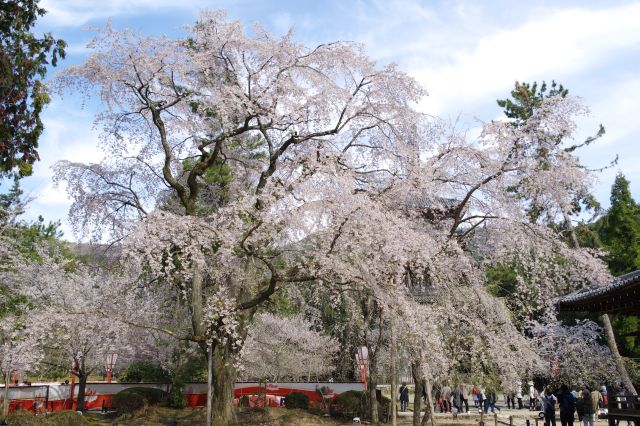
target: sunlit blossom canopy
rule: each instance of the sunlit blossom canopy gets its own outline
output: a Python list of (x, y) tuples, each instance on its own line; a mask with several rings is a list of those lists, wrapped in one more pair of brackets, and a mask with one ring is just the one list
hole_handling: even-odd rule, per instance
[(613, 281), (608, 287), (585, 288), (560, 298), (557, 301), (557, 305), (560, 311), (578, 311), (633, 315), (640, 316), (640, 270), (639, 270), (617, 277)]

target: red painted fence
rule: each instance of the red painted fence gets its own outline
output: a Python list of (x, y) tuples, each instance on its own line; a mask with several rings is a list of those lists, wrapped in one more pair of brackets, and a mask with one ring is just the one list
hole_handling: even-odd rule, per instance
[[(350, 390), (364, 391), (364, 385), (358, 382), (338, 383), (323, 382), (319, 383), (294, 382), (280, 383), (267, 383), (244, 382), (235, 384), (234, 397), (234, 404), (238, 404), (238, 399), (244, 395), (249, 396), (250, 405), (262, 405), (277, 406), (281, 404), (282, 398), (291, 392), (299, 392), (307, 394), (311, 402), (318, 405), (328, 402), (341, 393)], [(24, 409), (34, 412), (56, 411), (75, 408), (78, 388), (76, 383), (73, 401), (71, 397), (71, 385), (55, 383), (41, 383), (29, 386), (9, 387), (10, 410)], [(145, 387), (161, 389), (168, 392), (171, 384), (163, 383), (120, 383), (88, 382), (85, 393), (85, 408), (90, 409), (102, 409), (102, 407), (110, 407), (112, 397), (122, 390), (133, 387)], [(187, 383), (183, 390), (189, 407), (200, 407), (206, 405), (206, 383)], [(0, 402), (4, 394), (4, 387), (0, 385)]]

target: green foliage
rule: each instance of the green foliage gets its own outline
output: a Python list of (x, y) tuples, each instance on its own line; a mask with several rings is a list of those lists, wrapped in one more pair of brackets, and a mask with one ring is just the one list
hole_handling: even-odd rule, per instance
[(497, 100), (497, 104), (504, 109), (505, 115), (509, 118), (514, 119), (516, 124), (522, 124), (527, 121), (540, 106), (545, 98), (559, 95), (563, 97), (567, 96), (568, 92), (562, 85), (552, 81), (550, 89), (544, 80), (539, 88), (537, 81), (532, 84), (526, 83), (520, 83), (516, 81), (514, 90), (511, 91), (512, 100), (510, 98)]
[(22, 198), (23, 192), (19, 184), (19, 180), (17, 176), (14, 176), (13, 183), (7, 194), (0, 194), (0, 224), (5, 225), (14, 217), (23, 213)]
[(10, 291), (10, 289), (0, 284), (0, 319), (9, 314), (18, 315), (23, 312), (28, 305), (28, 299), (23, 296), (15, 294), (14, 292)]
[[(370, 419), (370, 392), (348, 391), (340, 394), (330, 408), (330, 412), (331, 416), (349, 420), (356, 416), (362, 419)], [(387, 397), (382, 397), (382, 401), (378, 402), (378, 412), (380, 420), (388, 418), (389, 412), (390, 401)]]
[[(513, 262), (509, 263), (505, 263), (490, 265), (485, 268), (486, 283), (488, 291), (494, 296), (503, 299), (511, 314), (515, 326), (522, 332), (527, 321), (531, 319), (539, 319), (544, 313), (544, 306), (540, 304), (539, 291), (534, 285), (528, 284), (525, 291), (517, 286), (517, 277), (520, 276), (527, 283), (529, 283), (527, 274), (519, 264)], [(527, 311), (522, 309), (523, 305), (527, 307)]]
[(167, 401), (167, 393), (160, 389), (145, 387), (132, 387), (125, 390), (131, 393), (136, 393), (144, 397), (148, 401), (149, 405), (157, 405), (163, 403)]
[(169, 373), (158, 364), (147, 360), (140, 361), (133, 361), (119, 376), (119, 381), (124, 382), (168, 382), (170, 379)]
[(640, 388), (640, 357), (635, 359), (625, 359), (626, 368), (630, 375), (630, 377), (636, 389)]
[[(633, 316), (629, 316), (617, 315), (614, 320), (612, 325), (617, 336), (617, 339), (619, 343), (619, 349), (622, 354), (632, 358), (640, 360), (640, 318)], [(640, 371), (637, 376), (640, 380)]]
[[(620, 172), (616, 177), (612, 187), (610, 199), (611, 205), (606, 214), (595, 223), (581, 228), (578, 235), (581, 241), (586, 247), (603, 248), (608, 252), (606, 259), (610, 272), (616, 276), (640, 269), (640, 208), (631, 195), (630, 183)], [(612, 324), (615, 332), (621, 354), (625, 356), (640, 358), (640, 347), (638, 343), (640, 331), (640, 322), (637, 317), (616, 316)]]
[(54, 39), (49, 33), (37, 39), (30, 31), (35, 24), (37, 18), (45, 14), (45, 10), (38, 6), (38, 0), (4, 0), (0, 4), (0, 174), (7, 175), (15, 171), (21, 176), (29, 176), (32, 172), (32, 164), (39, 159), (37, 148), (39, 138), (44, 127), (39, 116), (43, 108), (50, 100), (47, 90), (41, 80), (46, 74), (48, 65), (56, 66), (58, 58), (64, 58), (66, 42)]
[(172, 408), (181, 409), (186, 407), (187, 403), (186, 399), (183, 393), (183, 387), (179, 386), (173, 385), (169, 393), (168, 398), (168, 406)]
[[(640, 269), (640, 208), (633, 198), (630, 191), (630, 183), (620, 172), (616, 177), (612, 187), (610, 199), (611, 205), (609, 209), (597, 222), (577, 227), (576, 232), (580, 246), (606, 250), (608, 254), (606, 259), (610, 272), (616, 276)], [(613, 320), (612, 324), (620, 352), (624, 356), (635, 358), (640, 358), (640, 347), (638, 343), (640, 339), (640, 321), (635, 317), (616, 315)]]
[(59, 240), (63, 235), (60, 229), (60, 221), (46, 223), (43, 217), (39, 216), (37, 221), (31, 223), (19, 221), (15, 218), (23, 213), (23, 209), (26, 203), (23, 199), (23, 192), (20, 186), (18, 177), (14, 177), (13, 183), (8, 192), (4, 194), (0, 194), (0, 226), (2, 226), (4, 235), (13, 240), (15, 249), (32, 260), (38, 260), (39, 256), (37, 252), (37, 248), (42, 247), (45, 242), (53, 247), (54, 246), (68, 258), (73, 256), (65, 244)]
[(285, 400), (285, 404), (286, 408), (290, 409), (297, 408), (308, 409), (309, 405), (309, 398), (306, 394), (299, 392), (292, 392), (287, 394)]
[(292, 298), (284, 291), (280, 291), (273, 294), (266, 303), (258, 312), (266, 311), (284, 317), (292, 317), (301, 312), (300, 308)]
[(514, 265), (499, 264), (488, 266), (485, 271), (486, 275), (488, 288), (492, 295), (504, 298), (512, 295), (516, 290), (516, 281), (517, 275), (516, 268)]
[[(526, 123), (541, 106), (545, 99), (556, 96), (566, 97), (569, 90), (553, 80), (549, 87), (544, 80), (539, 87), (537, 82), (530, 83), (520, 83), (516, 81), (514, 89), (510, 92), (511, 98), (497, 100), (497, 104), (504, 109), (504, 114), (513, 121), (513, 126), (521, 126)], [(600, 205), (592, 194), (586, 193), (575, 193), (571, 213), (576, 214), (585, 211), (600, 211)], [(588, 145), (605, 135), (605, 128), (601, 125), (595, 135), (589, 137), (581, 143), (565, 146), (564, 151), (571, 152)], [(545, 207), (538, 204), (535, 200), (531, 200), (528, 212), (533, 223), (545, 214)], [(538, 167), (544, 170), (549, 167), (549, 151), (545, 148), (539, 148), (536, 153), (536, 159), (538, 163)], [(567, 142), (564, 137), (560, 137), (552, 142), (557, 146)], [(516, 196), (519, 192), (519, 184), (510, 189)]]
[(129, 414), (139, 409), (149, 405), (155, 405), (164, 404), (168, 401), (168, 397), (167, 393), (159, 389), (139, 387), (125, 389), (113, 396), (112, 403), (112, 407), (116, 409), (119, 414)]
[(173, 376), (174, 376), (174, 384), (179, 383), (206, 381), (207, 379), (207, 365), (205, 357), (199, 352), (189, 355), (185, 362), (175, 369)]
[(574, 229), (579, 243), (580, 247), (600, 249), (603, 245), (599, 235), (593, 223), (588, 224), (580, 224)]
[(622, 174), (618, 174), (612, 187), (610, 200), (611, 206), (605, 215), (596, 223), (594, 227), (604, 247), (608, 252), (607, 261), (610, 270), (613, 275), (619, 275), (640, 269), (640, 208), (632, 197), (629, 187), (630, 183)]
[(125, 390), (120, 392), (114, 396), (111, 402), (111, 407), (117, 410), (118, 414), (130, 414), (148, 405), (146, 399), (141, 394)]

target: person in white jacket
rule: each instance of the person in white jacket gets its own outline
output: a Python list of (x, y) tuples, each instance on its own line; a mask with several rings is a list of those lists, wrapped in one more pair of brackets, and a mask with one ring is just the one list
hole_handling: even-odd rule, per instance
[(522, 388), (522, 384), (521, 382), (517, 382), (516, 387), (516, 397), (518, 404), (518, 409), (522, 409), (523, 407), (523, 401)]

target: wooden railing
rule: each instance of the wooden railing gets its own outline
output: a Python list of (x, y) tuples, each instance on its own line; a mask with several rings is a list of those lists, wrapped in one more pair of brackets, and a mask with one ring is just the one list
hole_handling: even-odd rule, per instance
[(640, 401), (638, 396), (628, 395), (611, 395), (608, 405), (608, 413), (607, 417), (609, 421), (609, 425), (613, 426), (616, 424), (616, 420), (620, 420), (635, 421), (636, 426), (640, 426)]

